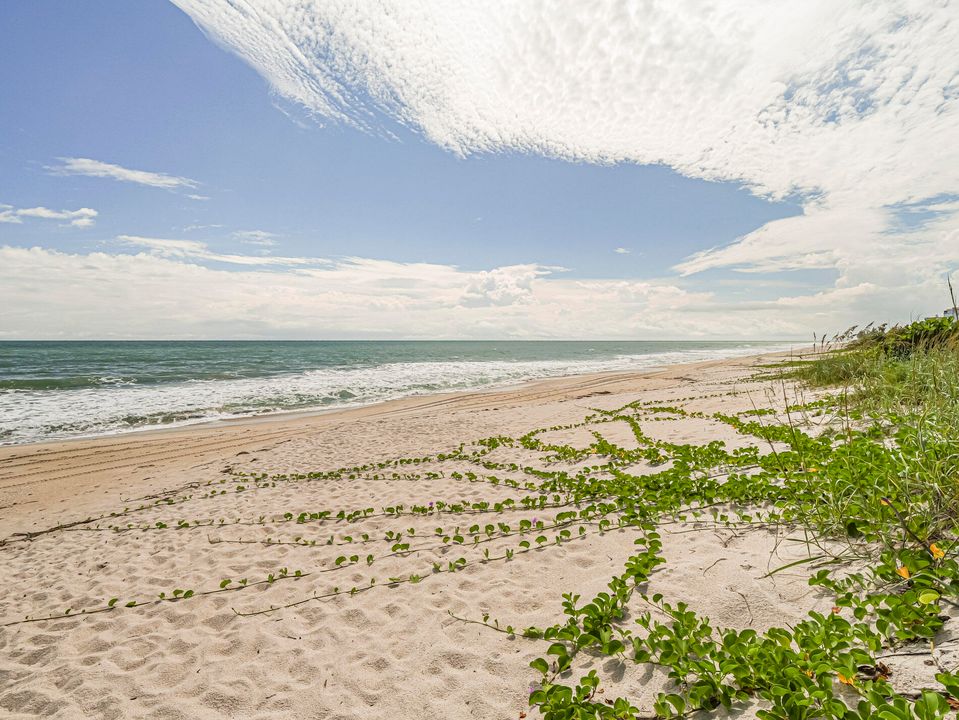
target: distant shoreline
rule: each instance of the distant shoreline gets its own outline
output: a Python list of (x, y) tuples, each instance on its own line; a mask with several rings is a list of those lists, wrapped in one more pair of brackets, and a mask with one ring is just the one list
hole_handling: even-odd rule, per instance
[(801, 354), (793, 350), (669, 365), (640, 371), (589, 373), (521, 382), (505, 387), (412, 396), (354, 407), (270, 413), (254, 417), (206, 421), (185, 425), (152, 428), (86, 438), (70, 438), (0, 446), (0, 505), (8, 505), (3, 493), (12, 489), (16, 497), (20, 488), (32, 495), (31, 488), (53, 485), (68, 499), (79, 484), (95, 480), (97, 486), (111, 486), (116, 480), (135, 479), (148, 469), (147, 478), (152, 478), (157, 467), (179, 472), (208, 463), (228, 449), (234, 453), (255, 454), (263, 444), (324, 433), (333, 428), (389, 421), (399, 418), (422, 418), (431, 424), (442, 421), (443, 415), (483, 413), (490, 410), (507, 411), (556, 402), (578, 401), (601, 395), (617, 395), (638, 390), (691, 382), (691, 377), (712, 371), (739, 372), (768, 362)]
[(643, 373), (682, 363), (737, 357), (796, 349), (796, 345), (736, 342), (532, 342), (505, 342), (429, 343), (301, 343), (293, 350), (288, 343), (173, 343), (160, 349), (154, 343), (60, 344), (10, 344), (0, 348), (0, 365), (10, 369), (0, 373), (0, 447), (111, 437), (220, 423), (259, 422), (269, 418), (320, 414), (372, 406), (382, 402), (438, 395), (495, 391), (524, 383), (602, 373)]
[[(224, 425), (260, 424), (265, 422), (282, 421), (365, 409), (391, 403), (399, 403), (433, 397), (452, 398), (462, 395), (482, 394), (521, 388), (528, 385), (546, 382), (563, 382), (571, 379), (587, 377), (609, 377), (643, 375), (686, 365), (695, 366), (702, 364), (755, 356), (734, 354), (724, 357), (689, 362), (654, 364), (633, 370), (627, 369), (575, 372), (516, 380), (511, 380), (455, 390), (415, 391), (390, 398), (339, 402), (328, 407), (317, 405), (311, 407), (267, 410), (260, 412), (237, 413), (220, 417), (207, 417), (168, 422), (61, 437), (41, 438), (24, 442), (0, 443), (0, 458), (5, 448), (24, 447), (54, 443), (87, 442), (102, 439), (121, 438), (132, 435), (141, 437), (154, 433), (168, 433), (193, 428), (214, 427)], [(775, 354), (797, 352), (799, 348), (785, 350), (780, 347), (770, 351)]]

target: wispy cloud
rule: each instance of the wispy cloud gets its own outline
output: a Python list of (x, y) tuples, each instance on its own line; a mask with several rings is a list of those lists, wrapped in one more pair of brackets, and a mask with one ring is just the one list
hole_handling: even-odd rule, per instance
[(274, 233), (261, 230), (247, 230), (245, 231), (237, 231), (232, 233), (232, 237), (246, 244), (262, 246), (263, 247), (271, 247), (276, 245), (276, 238), (279, 236)]
[[(146, 186), (171, 190), (176, 189), (190, 189), (198, 187), (199, 183), (189, 178), (171, 175), (163, 173), (132, 169), (88, 158), (68, 157), (59, 157), (60, 164), (46, 167), (52, 174), (69, 175), (80, 175), (113, 179), (118, 181), (134, 183)], [(208, 199), (203, 196), (191, 196), (195, 199)]]
[(98, 214), (96, 210), (89, 208), (80, 208), (76, 210), (54, 210), (41, 206), (29, 208), (17, 208), (7, 205), (0, 205), (0, 223), (22, 223), (24, 218), (31, 218), (57, 220), (65, 220), (69, 226), (82, 228), (92, 226)]
[[(277, 91), (327, 117), (353, 123), (369, 123), (374, 109), (419, 127), (430, 139), (459, 153), (520, 149), (585, 161), (664, 163), (692, 176), (743, 181), (762, 194), (780, 197), (797, 192), (832, 193), (859, 188), (858, 195), (933, 195), (924, 189), (957, 176), (938, 150), (951, 154), (929, 131), (955, 129), (959, 91), (955, 55), (959, 29), (948, 4), (936, 4), (914, 12), (908, 3), (891, 1), (878, 8), (866, 1), (791, 4), (653, 1), (634, 13), (621, 3), (593, 4), (574, 14), (546, 0), (465, 7), (460, 4), (413, 0), (352, 4), (350, 13), (335, 5), (279, 0), (257, 9), (227, 0), (174, 0), (208, 32), (243, 57), (272, 82)], [(875, 173), (878, 162), (891, 163), (898, 172)]]
[[(427, 139), (457, 154), (520, 151), (584, 162), (662, 164), (691, 177), (740, 183), (767, 199), (800, 198), (803, 215), (773, 222), (724, 246), (697, 253), (676, 266), (685, 276), (721, 268), (765, 273), (827, 267), (836, 270), (835, 289), (872, 284), (878, 297), (895, 297), (903, 271), (917, 285), (959, 264), (959, 221), (959, 211), (944, 205), (922, 216), (923, 223), (902, 224), (902, 210), (955, 192), (959, 186), (959, 144), (942, 141), (959, 135), (959, 26), (951, 3), (870, 2), (734, 3), (705, 0), (653, 0), (638, 7), (618, 2), (588, 3), (571, 14), (564, 5), (547, 1), (471, 4), (400, 0), (372, 3), (303, 3), (281, 0), (257, 7), (225, 0), (173, 0), (212, 37), (241, 56), (270, 82), (277, 93), (326, 119), (370, 128), (384, 116), (419, 130)], [(881, 263), (896, 264), (899, 274), (886, 272)]]
[(237, 254), (213, 252), (206, 243), (192, 240), (156, 238), (130, 235), (119, 235), (116, 239), (119, 244), (141, 248), (160, 257), (223, 263), (235, 265), (260, 266), (307, 266), (325, 265), (330, 262), (323, 259), (299, 257), (253, 256)]
[(631, 250), (627, 248), (623, 247), (616, 247), (613, 252), (617, 254), (624, 255), (626, 255), (631, 254)]
[(223, 224), (191, 224), (183, 227), (183, 231), (193, 231), (205, 229), (211, 229), (220, 228), (224, 227)]

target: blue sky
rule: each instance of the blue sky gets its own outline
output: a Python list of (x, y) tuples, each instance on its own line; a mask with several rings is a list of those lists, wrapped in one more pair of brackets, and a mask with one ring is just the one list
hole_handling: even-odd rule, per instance
[[(686, 178), (662, 166), (576, 164), (512, 152), (460, 158), (405, 130), (397, 141), (346, 127), (294, 123), (280, 111), (264, 80), (235, 56), (210, 43), (185, 14), (166, 2), (70, 4), (45, 1), (8, 6), (0, 34), (0, 62), (19, 76), (8, 84), (0, 133), (3, 138), (2, 201), (12, 205), (93, 205), (101, 214), (95, 231), (54, 233), (48, 225), (23, 225), (12, 239), (72, 250), (122, 233), (207, 239), (221, 250), (235, 244), (229, 233), (257, 228), (278, 234), (277, 243), (285, 254), (359, 255), (403, 261), (451, 263), (477, 269), (503, 264), (536, 262), (567, 267), (573, 275), (602, 277), (655, 276), (696, 250), (729, 242), (775, 218), (800, 213), (797, 204), (764, 202), (733, 184)], [(190, 201), (183, 195), (85, 177), (61, 178), (44, 170), (62, 156), (89, 158), (196, 179), (209, 201)], [(186, 226), (224, 224), (223, 228), (183, 231)], [(619, 246), (635, 251), (628, 260), (612, 251)]]
[[(355, 37), (347, 50), (332, 44), (289, 78), (277, 79), (285, 60), (249, 54), (266, 43), (254, 26), (237, 35), (227, 4), (144, 2), (65, 3), (41, 0), (0, 8), (0, 61), (4, 91), (0, 125), (0, 245), (15, 249), (40, 248), (44, 256), (11, 255), (10, 264), (38, 283), (72, 280), (88, 294), (38, 304), (7, 319), (0, 336), (153, 336), (157, 331), (150, 314), (164, 314), (166, 305), (122, 285), (124, 274), (143, 272), (168, 296), (178, 296), (189, 274), (200, 268), (224, 288), (215, 301), (230, 308), (215, 333), (233, 336), (396, 336), (587, 336), (595, 324), (588, 315), (592, 296), (622, 324), (603, 326), (602, 336), (721, 335), (805, 337), (831, 316), (824, 299), (803, 320), (802, 307), (827, 292), (858, 298), (878, 284), (868, 274), (857, 275), (841, 251), (851, 221), (857, 234), (887, 222), (877, 214), (900, 215), (874, 231), (915, 242), (916, 222), (901, 222), (902, 216), (949, 221), (955, 202), (951, 177), (919, 197), (894, 190), (844, 204), (828, 200), (846, 193), (804, 169), (824, 161), (785, 143), (778, 161), (768, 140), (742, 139), (737, 162), (714, 150), (734, 136), (738, 121), (698, 138), (708, 119), (681, 85), (636, 96), (637, 117), (611, 102), (592, 119), (576, 103), (554, 106), (547, 120), (537, 119), (535, 98), (518, 97), (504, 116), (521, 118), (513, 128), (478, 94), (467, 116), (441, 98), (431, 105), (428, 93), (401, 94), (418, 82), (431, 89), (439, 83), (410, 67), (406, 76), (382, 78), (369, 69), (397, 40), (391, 36)], [(846, 106), (831, 99), (839, 86), (857, 98), (852, 121), (881, 105), (858, 85), (847, 58), (832, 67), (841, 83), (818, 77), (822, 124), (836, 124)], [(277, 298), (330, 292), (313, 321), (263, 296), (256, 306), (231, 304), (229, 283), (270, 284)], [(361, 68), (331, 80), (323, 59), (356, 56), (358, 48), (369, 58)], [(138, 311), (111, 324), (90, 319), (120, 295)], [(183, 306), (180, 326), (164, 325), (163, 336), (203, 337), (211, 324), (191, 321)], [(141, 258), (137, 269), (102, 266), (102, 282), (87, 272), (91, 262), (110, 263), (103, 255)], [(303, 94), (319, 85), (328, 97), (352, 93), (348, 111)], [(71, 157), (119, 167), (111, 173), (71, 170)], [(171, 188), (130, 180), (129, 170), (175, 179)], [(824, 241), (816, 217), (835, 212), (834, 235)], [(810, 247), (792, 247), (808, 233), (787, 224), (812, 218)], [(785, 88), (782, 102), (811, 104), (794, 86)], [(417, 325), (398, 323), (391, 313), (423, 312)], [(580, 314), (567, 328), (548, 327), (570, 312)], [(441, 38), (448, 18), (437, 16), (431, 31)], [(80, 317), (58, 323), (52, 318), (69, 308)], [(337, 297), (352, 325), (337, 324)], [(21, 286), (21, 305), (37, 290)], [(377, 317), (362, 316), (362, 307), (380, 308)], [(187, 274), (162, 285), (169, 272)], [(313, 289), (302, 283), (316, 269)], [(314, 48), (307, 33), (295, 41)], [(396, 288), (422, 287), (424, 296)], [(688, 320), (675, 324), (668, 311)], [(318, 29), (332, 21), (317, 16)]]

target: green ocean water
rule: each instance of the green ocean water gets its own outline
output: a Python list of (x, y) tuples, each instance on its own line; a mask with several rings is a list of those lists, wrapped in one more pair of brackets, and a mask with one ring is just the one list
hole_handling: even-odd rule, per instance
[(409, 341), (384, 342), (374, 341), (232, 341), (164, 342), (0, 342), (0, 444), (115, 433), (146, 428), (290, 410), (319, 409), (365, 404), (412, 395), (494, 387), (539, 378), (613, 370), (636, 370), (675, 363), (744, 355), (789, 347), (781, 342), (707, 342), (637, 341), (631, 342)]

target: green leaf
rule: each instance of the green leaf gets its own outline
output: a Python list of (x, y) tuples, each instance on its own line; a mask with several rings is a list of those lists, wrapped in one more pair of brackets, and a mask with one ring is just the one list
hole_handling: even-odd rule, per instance
[(540, 672), (544, 675), (548, 674), (549, 668), (547, 661), (541, 658), (538, 658), (530, 662), (530, 667)]
[(675, 708), (676, 714), (682, 714), (686, 706), (686, 702), (680, 695), (674, 694), (667, 694), (664, 699), (671, 704)]

